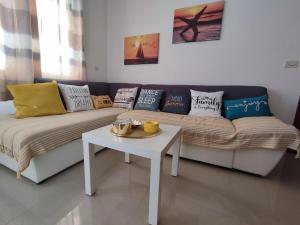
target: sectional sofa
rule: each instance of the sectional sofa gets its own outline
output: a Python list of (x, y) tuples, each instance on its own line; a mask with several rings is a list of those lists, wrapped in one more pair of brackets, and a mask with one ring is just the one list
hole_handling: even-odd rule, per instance
[[(181, 157), (220, 166), (239, 170), (263, 176), (268, 175), (277, 164), (286, 152), (286, 147), (279, 148), (275, 146), (269, 149), (262, 149), (254, 148), (244, 149), (232, 148), (210, 148), (192, 144), (188, 142), (182, 142)], [(224, 91), (223, 100), (237, 99), (262, 96), (267, 94), (267, 90), (265, 87), (253, 86), (214, 86), (192, 85), (164, 85), (148, 84), (116, 83), (74, 81), (57, 80), (58, 83), (76, 85), (88, 85), (92, 95), (109, 95), (113, 100), (119, 88), (131, 88), (135, 87), (148, 89), (158, 89), (166, 91), (161, 100), (161, 106), (165, 100), (166, 93), (175, 90), (181, 92), (189, 93), (190, 89), (207, 92)], [(82, 160), (82, 148), (80, 138), (77, 139), (56, 148), (31, 160), (29, 167), (21, 174), (37, 183), (38, 183)], [(136, 115), (140, 119), (151, 119), (156, 112), (149, 112), (134, 114), (134, 111), (131, 112), (117, 111), (112, 110), (110, 119), (105, 121), (101, 125), (107, 125), (117, 118), (131, 117)], [(0, 163), (17, 172), (17, 165), (14, 160), (0, 152)], [(155, 117), (162, 122), (172, 124), (172, 121), (165, 118), (177, 116), (164, 114), (160, 117)], [(52, 81), (48, 79), (36, 79), (35, 83), (47, 82)], [(298, 145), (299, 137), (295, 137), (295, 141), (292, 145)], [(104, 111), (100, 109), (97, 111), (100, 115)], [(198, 125), (204, 124), (202, 120)], [(293, 127), (289, 128), (294, 132)], [(101, 121), (101, 116), (97, 119)], [(172, 148), (169, 153), (172, 154)], [(99, 146), (98, 152), (101, 148)], [(232, 123), (227, 121), (226, 123)]]

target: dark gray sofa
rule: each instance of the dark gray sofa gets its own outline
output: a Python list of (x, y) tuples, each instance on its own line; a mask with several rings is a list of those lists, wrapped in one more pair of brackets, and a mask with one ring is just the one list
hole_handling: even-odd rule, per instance
[[(124, 83), (117, 83), (95, 82), (84, 81), (64, 80), (57, 80), (58, 84), (59, 83), (74, 85), (88, 85), (90, 89), (91, 95), (109, 95), (111, 98), (113, 100), (119, 88), (129, 88), (138, 87), (140, 92), (140, 88), (151, 89), (155, 89), (164, 90), (164, 94), (163, 94), (160, 107), (162, 107), (164, 103), (166, 94), (171, 91), (176, 91), (189, 94), (191, 89), (199, 91), (207, 92), (224, 91), (223, 100), (227, 100), (245, 98), (256, 97), (268, 94), (267, 93), (267, 88), (259, 86), (246, 86), (236, 85), (228, 86), (204, 85), (178, 85), (156, 84), (146, 84)], [(53, 81), (50, 79), (45, 79), (39, 78), (34, 81), (38, 83)]]

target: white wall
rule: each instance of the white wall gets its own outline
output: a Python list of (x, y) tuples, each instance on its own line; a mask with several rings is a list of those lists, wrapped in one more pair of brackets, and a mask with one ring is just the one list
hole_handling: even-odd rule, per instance
[[(300, 0), (226, 0), (221, 41), (214, 41), (172, 45), (172, 29), (174, 9), (211, 1), (208, 0), (107, 0), (107, 81), (112, 82), (165, 83), (177, 84), (260, 85), (266, 86), (269, 90), (272, 110), (278, 117), (288, 122), (292, 122), (300, 92), (300, 69), (285, 69), (283, 65), (286, 59), (300, 59)], [(143, 65), (123, 66), (123, 40), (124, 36), (149, 33), (160, 32), (160, 50), (159, 65)]]
[(88, 80), (97, 81), (106, 81), (106, 65), (107, 61), (106, 50), (106, 44), (107, 31), (106, 27), (107, 23), (106, 18), (107, 18), (106, 14), (107, 10), (106, 4), (107, 4), (106, 0), (82, 0), (83, 4), (84, 18), (83, 16), (84, 34), (84, 40), (85, 54), (87, 65), (87, 74)]

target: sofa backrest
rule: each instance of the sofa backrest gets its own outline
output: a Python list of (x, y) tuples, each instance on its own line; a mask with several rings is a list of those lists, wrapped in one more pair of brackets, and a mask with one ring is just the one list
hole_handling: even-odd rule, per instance
[[(55, 79), (58, 83), (64, 84), (73, 85), (79, 86), (88, 85), (90, 90), (91, 95), (97, 95), (95, 96), (104, 95), (109, 95), (109, 84), (105, 82), (90, 82), (86, 81), (70, 80), (63, 80)], [(54, 79), (38, 78), (37, 77), (34, 81), (35, 83), (39, 83), (50, 82), (54, 80)]]
[(193, 90), (205, 92), (209, 92), (224, 91), (223, 100), (228, 100), (244, 98), (256, 97), (260, 96), (265, 95), (267, 94), (267, 90), (265, 87), (257, 86), (239, 86), (235, 85), (231, 86), (227, 86), (199, 85), (164, 85), (150, 84), (146, 84), (148, 85), (143, 85), (142, 88), (149, 89), (156, 89), (163, 90), (165, 91), (161, 101), (161, 105), (163, 105), (165, 100), (166, 94), (169, 92), (180, 92), (190, 94), (190, 90), (192, 89)]
[[(130, 88), (137, 87), (139, 88), (138, 93), (139, 94), (141, 88), (150, 89), (163, 90), (165, 91), (161, 101), (160, 110), (164, 104), (167, 92), (178, 92), (190, 94), (190, 89), (198, 91), (209, 92), (224, 91), (223, 100), (230, 100), (235, 99), (255, 97), (261, 96), (267, 94), (267, 88), (260, 86), (252, 86), (230, 85), (221, 86), (211, 85), (175, 85), (153, 84), (147, 84), (121, 83), (116, 83), (94, 82), (83, 81), (65, 80), (57, 80), (58, 84), (59, 83), (74, 85), (88, 85), (90, 89), (91, 95), (108, 95), (114, 100), (116, 93), (119, 88)], [(47, 79), (39, 78), (34, 80), (36, 83), (53, 81), (51, 79)], [(223, 109), (222, 112), (223, 115)]]
[(140, 90), (142, 86), (141, 84), (125, 83), (109, 83), (109, 94), (112, 100), (114, 100), (116, 94), (119, 88), (131, 88), (138, 87), (138, 92), (137, 97), (139, 94)]

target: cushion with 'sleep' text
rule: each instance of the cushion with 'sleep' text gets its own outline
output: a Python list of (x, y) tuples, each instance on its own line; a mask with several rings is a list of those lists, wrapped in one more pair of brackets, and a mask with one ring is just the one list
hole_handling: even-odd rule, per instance
[(146, 89), (142, 89), (139, 96), (136, 104), (134, 109), (141, 110), (157, 111), (159, 107), (161, 98), (163, 93), (163, 91), (162, 90)]

